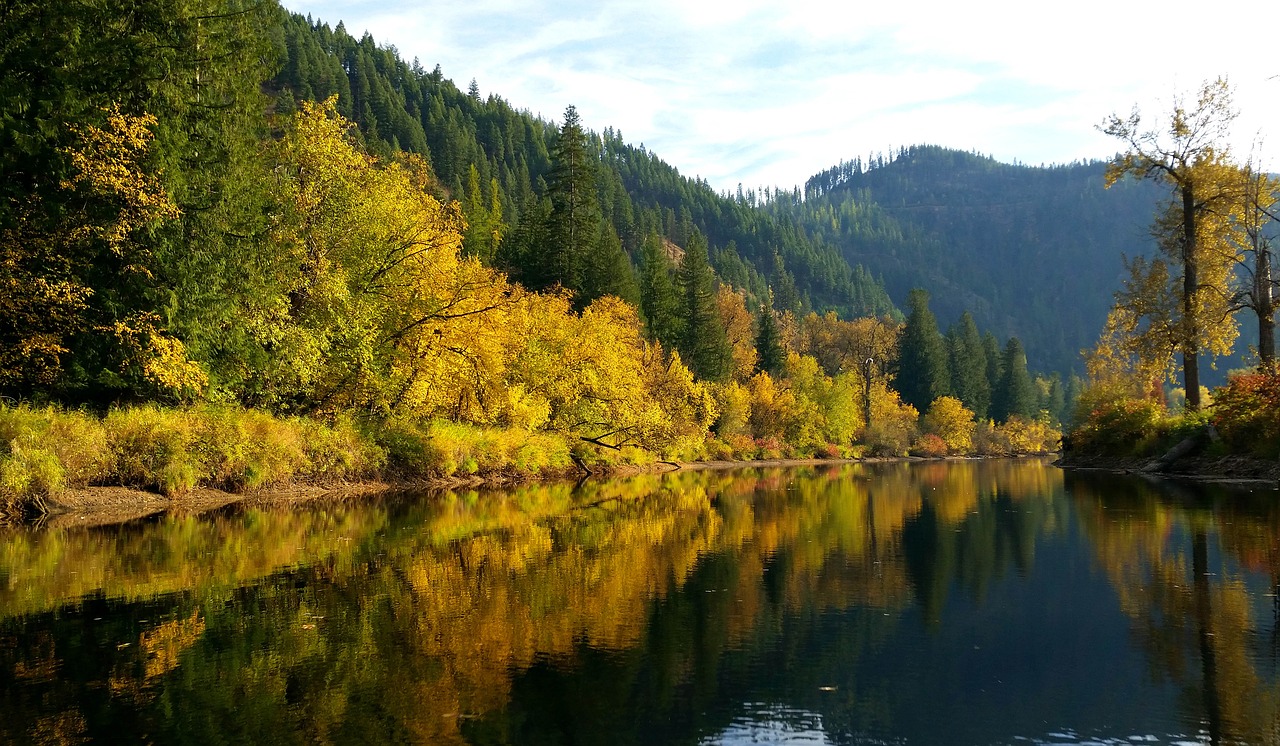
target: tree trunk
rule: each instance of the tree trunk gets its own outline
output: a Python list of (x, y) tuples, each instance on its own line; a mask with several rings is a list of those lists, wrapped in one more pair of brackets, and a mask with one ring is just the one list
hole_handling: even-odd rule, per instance
[(1271, 266), (1270, 248), (1264, 243), (1256, 252), (1255, 282), (1254, 295), (1259, 327), (1258, 352), (1260, 360), (1260, 367), (1269, 370), (1275, 366), (1275, 317), (1276, 303)]
[(1198, 365), (1198, 344), (1200, 332), (1200, 321), (1197, 317), (1195, 303), (1198, 286), (1198, 251), (1196, 209), (1193, 186), (1185, 183), (1181, 190), (1183, 219), (1183, 319), (1182, 342), (1184, 381), (1186, 400), (1185, 408), (1189, 411), (1199, 411), (1201, 404)]

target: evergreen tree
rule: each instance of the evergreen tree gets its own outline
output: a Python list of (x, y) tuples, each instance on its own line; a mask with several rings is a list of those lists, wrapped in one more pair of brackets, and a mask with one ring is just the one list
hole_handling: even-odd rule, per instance
[(730, 372), (731, 354), (728, 341), (715, 301), (716, 281), (709, 263), (707, 244), (700, 232), (694, 231), (690, 237), (680, 270), (680, 288), (683, 298), (683, 336), (679, 349), (686, 364), (703, 380), (720, 380)]
[(1073, 424), (1075, 409), (1081, 395), (1085, 388), (1085, 382), (1079, 375), (1073, 372), (1068, 378), (1065, 386), (1064, 397), (1063, 412), (1060, 418), (1063, 423), (1068, 425)]
[(579, 303), (583, 306), (604, 295), (616, 296), (634, 305), (639, 303), (640, 295), (633, 268), (620, 240), (611, 225), (602, 221), (599, 225), (599, 233), (594, 250), (585, 257), (583, 285), (579, 295)]
[(964, 405), (972, 411), (978, 420), (985, 419), (990, 406), (991, 389), (987, 376), (987, 361), (981, 337), (971, 314), (966, 310), (958, 322), (948, 330), (947, 339), (950, 366), (952, 394), (961, 400)]
[[(994, 334), (988, 331), (983, 335), (982, 344), (986, 365), (986, 375), (989, 389), (993, 398), (995, 391), (1000, 384), (1002, 373), (1002, 353), (1000, 344)], [(992, 414), (989, 408), (988, 417)]]
[(532, 289), (544, 287), (540, 284), (545, 278), (540, 268), (543, 258), (543, 251), (550, 241), (549, 226), (551, 207), (549, 201), (530, 195), (522, 206), (519, 221), (507, 239), (500, 243), (495, 254), (495, 266), (506, 271), (512, 279)]
[[(559, 284), (577, 294), (584, 290), (587, 257), (598, 243), (600, 219), (596, 193), (596, 172), (593, 154), (575, 108), (569, 105), (552, 152), (552, 166), (548, 176), (548, 196), (551, 206), (548, 228), (548, 244), (539, 263), (539, 277), (535, 287), (543, 288)], [(588, 299), (578, 298), (578, 306), (583, 306)]]
[(908, 301), (910, 312), (901, 336), (898, 373), (895, 385), (904, 402), (913, 406), (920, 412), (926, 412), (935, 398), (949, 394), (949, 382), (947, 354), (945, 343), (937, 328), (936, 319), (928, 308), (929, 296), (927, 292), (919, 288), (911, 290)]
[(762, 304), (757, 320), (756, 346), (758, 355), (756, 369), (776, 377), (782, 374), (786, 361), (786, 353), (782, 346), (780, 334), (772, 305), (766, 293), (766, 303)]
[(1014, 416), (1030, 419), (1038, 415), (1038, 399), (1035, 386), (1026, 366), (1026, 357), (1021, 344), (1017, 337), (1010, 337), (1003, 352), (1001, 364), (1002, 372), (1000, 383), (993, 393), (992, 418), (999, 422), (1003, 422)]
[(662, 239), (656, 234), (648, 234), (642, 245), (640, 276), (640, 304), (649, 338), (659, 341), (669, 349), (673, 349), (681, 342), (683, 327), (681, 313), (681, 300), (672, 277), (673, 268), (662, 248)]
[(1060, 374), (1055, 372), (1049, 379), (1049, 386), (1045, 402), (1041, 408), (1049, 412), (1053, 423), (1060, 425), (1067, 419), (1065, 388)]
[(776, 307), (783, 311), (789, 311), (799, 314), (802, 304), (801, 298), (792, 275), (787, 269), (781, 256), (775, 252), (773, 258), (774, 284)]
[(479, 171), (473, 163), (468, 170), (468, 179), (462, 203), (467, 226), (464, 236), (464, 253), (477, 257), (487, 264), (493, 264), (506, 227), (502, 221), (502, 203), (501, 192), (497, 179), (491, 179), (487, 193), (481, 186), (481, 179)]

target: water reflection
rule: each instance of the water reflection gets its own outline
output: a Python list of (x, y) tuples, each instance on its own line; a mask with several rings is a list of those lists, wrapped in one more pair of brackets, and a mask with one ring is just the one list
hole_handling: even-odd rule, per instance
[(1153, 485), (1136, 480), (1118, 482), (1090, 477), (1071, 480), (1082, 522), (1126, 615), (1133, 621), (1133, 635), (1150, 659), (1152, 676), (1178, 686), (1183, 710), (1194, 714), (1209, 742), (1280, 743), (1280, 691), (1276, 685), (1276, 663), (1280, 645), (1277, 635), (1276, 581), (1278, 568), (1276, 492), (1224, 494), (1172, 484)]
[(235, 506), (206, 517), (165, 517), (114, 528), (0, 534), (0, 672), (1, 742), (73, 743), (96, 737), (161, 742), (663, 743), (1044, 742), (1153, 738), (1256, 743), (1277, 742), (1276, 536), (1280, 526), (1272, 499), (1180, 491), (1114, 478), (1070, 477), (1038, 461), (875, 465), (683, 474), (426, 497), (397, 496), (295, 509)]

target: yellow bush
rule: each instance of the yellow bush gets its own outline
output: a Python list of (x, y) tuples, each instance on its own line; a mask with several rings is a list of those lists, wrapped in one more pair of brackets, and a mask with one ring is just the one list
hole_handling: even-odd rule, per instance
[(953, 454), (963, 454), (971, 452), (973, 448), (973, 436), (976, 426), (973, 412), (965, 407), (959, 399), (949, 396), (936, 398), (922, 419), (922, 428), (925, 433), (938, 436), (945, 444), (947, 452)]

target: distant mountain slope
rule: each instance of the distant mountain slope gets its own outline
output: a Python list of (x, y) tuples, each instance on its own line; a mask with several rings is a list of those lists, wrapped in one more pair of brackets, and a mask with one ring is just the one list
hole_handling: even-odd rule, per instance
[(858, 263), (882, 278), (892, 298), (902, 300), (911, 287), (923, 287), (932, 294), (932, 308), (943, 326), (953, 323), (965, 309), (972, 310), (979, 325), (1001, 336), (1017, 335), (1024, 343), (1033, 366), (1062, 371), (1081, 368), (1079, 351), (1095, 342), (1122, 276), (1121, 254), (1142, 255), (1155, 248), (1147, 230), (1162, 192), (1157, 185), (1127, 181), (1104, 189), (1104, 162), (1045, 167), (1003, 164), (986, 157), (933, 146), (915, 146), (873, 163), (845, 162), (808, 180), (803, 202), (775, 202), (772, 210), (795, 219), (817, 240), (834, 244), (850, 263)]

